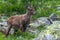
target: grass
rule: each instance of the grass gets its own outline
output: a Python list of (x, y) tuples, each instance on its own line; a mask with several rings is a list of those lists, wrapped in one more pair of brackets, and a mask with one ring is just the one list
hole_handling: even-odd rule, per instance
[(4, 34), (0, 33), (0, 40), (31, 40), (36, 37), (35, 36), (35, 35), (31, 33), (27, 32), (24, 32), (22, 35), (18, 36), (10, 35), (6, 38)]
[(40, 31), (41, 31), (47, 28), (43, 26), (45, 25), (42, 25), (36, 28)]

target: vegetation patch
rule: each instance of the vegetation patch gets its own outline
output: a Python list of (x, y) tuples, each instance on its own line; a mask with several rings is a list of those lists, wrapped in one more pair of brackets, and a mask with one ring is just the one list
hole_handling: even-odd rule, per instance
[(0, 40), (31, 40), (36, 37), (35, 36), (35, 35), (31, 33), (27, 32), (24, 32), (22, 35), (18, 36), (10, 35), (6, 38), (4, 34), (0, 33)]

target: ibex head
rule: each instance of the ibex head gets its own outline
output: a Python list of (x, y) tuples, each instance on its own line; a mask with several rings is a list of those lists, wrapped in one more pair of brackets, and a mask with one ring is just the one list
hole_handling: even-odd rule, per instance
[(33, 6), (32, 5), (28, 6), (27, 11), (28, 9), (28, 11), (31, 15), (35, 14), (35, 10)]

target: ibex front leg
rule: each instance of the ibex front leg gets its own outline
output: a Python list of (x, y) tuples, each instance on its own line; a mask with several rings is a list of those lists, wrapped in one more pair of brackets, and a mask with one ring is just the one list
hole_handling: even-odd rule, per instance
[(23, 25), (20, 25), (20, 35), (23, 33), (24, 29), (23, 30)]

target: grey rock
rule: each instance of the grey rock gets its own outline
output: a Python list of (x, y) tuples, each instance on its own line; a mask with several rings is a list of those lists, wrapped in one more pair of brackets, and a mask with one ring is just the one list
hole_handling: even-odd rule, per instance
[(60, 26), (58, 25), (60, 25), (60, 21), (53, 21), (53, 25), (52, 23), (53, 27), (53, 29), (58, 30), (60, 30)]
[(7, 26), (7, 22), (5, 20), (4, 22), (0, 22), (0, 25), (6, 27)]
[(58, 6), (57, 9), (60, 10), (60, 6)]
[(35, 34), (37, 36), (39, 32), (37, 29), (35, 30), (29, 30), (29, 32)]
[(49, 16), (49, 20), (50, 18), (53, 22), (54, 21), (56, 17), (57, 17), (55, 13), (53, 13)]
[(36, 21), (30, 24), (34, 24), (31, 26), (34, 28), (36, 28), (41, 25)]
[[(12, 28), (9, 33), (12, 34), (14, 33), (14, 29)], [(8, 28), (9, 27), (3, 27), (0, 29), (6, 29), (7, 32)]]
[(60, 40), (60, 35), (59, 37), (55, 40)]
[(52, 36), (54, 35), (49, 34), (45, 34), (43, 39), (41, 40), (54, 40), (56, 39)]
[(39, 32), (38, 29), (33, 28), (29, 27), (31, 28), (26, 27), (28, 28), (25, 30), (31, 33), (36, 35), (37, 36)]
[(14, 29), (13, 28), (10, 30), (10, 34), (14, 34)]
[(51, 24), (49, 20), (45, 17), (40, 17), (42, 18), (38, 18), (39, 25), (40, 24), (50, 25)]
[(33, 24), (32, 27), (36, 28), (42, 25), (50, 25), (51, 24), (50, 20), (49, 20), (45, 17), (41, 17), (39, 18), (30, 24)]

